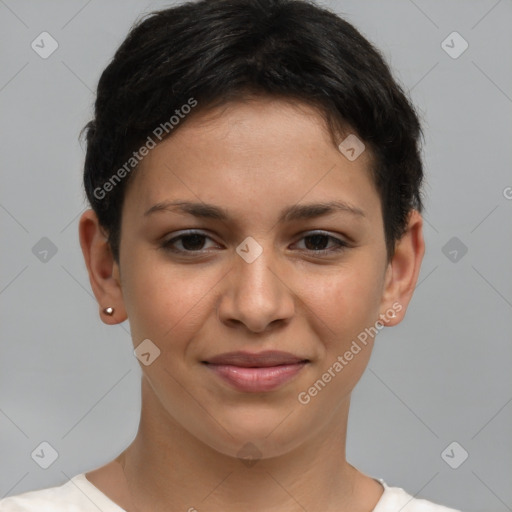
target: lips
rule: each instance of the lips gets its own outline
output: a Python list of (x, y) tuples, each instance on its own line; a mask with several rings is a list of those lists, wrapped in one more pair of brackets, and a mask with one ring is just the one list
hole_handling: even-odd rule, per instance
[(302, 370), (309, 360), (290, 353), (278, 351), (264, 351), (259, 353), (239, 352), (233, 352), (221, 354), (202, 362), (219, 377), (237, 390), (247, 392), (261, 392), (274, 390), (290, 380)]
[(217, 355), (204, 362), (211, 364), (231, 365), (243, 367), (266, 367), (290, 364), (294, 364), (308, 360), (296, 356), (290, 353), (278, 351), (265, 351), (256, 353), (240, 352), (233, 352)]

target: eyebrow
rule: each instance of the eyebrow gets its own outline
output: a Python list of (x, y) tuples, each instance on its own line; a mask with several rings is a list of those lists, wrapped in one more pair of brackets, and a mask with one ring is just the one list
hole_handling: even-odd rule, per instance
[[(282, 223), (300, 220), (305, 220), (340, 212), (347, 213), (357, 217), (366, 217), (364, 211), (360, 209), (342, 201), (331, 201), (326, 202), (303, 204), (298, 204), (286, 207), (280, 212), (278, 223)], [(148, 209), (143, 216), (147, 216), (153, 213), (165, 211), (171, 211), (188, 214), (200, 218), (204, 218), (224, 221), (228, 221), (230, 217), (228, 211), (217, 206), (200, 202), (193, 202), (181, 200), (159, 202)]]

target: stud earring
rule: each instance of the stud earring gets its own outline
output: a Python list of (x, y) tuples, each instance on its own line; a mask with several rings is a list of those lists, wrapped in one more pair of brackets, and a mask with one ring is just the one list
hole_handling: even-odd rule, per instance
[(112, 316), (114, 312), (114, 308), (110, 307), (108, 307), (103, 309), (103, 313), (109, 316)]

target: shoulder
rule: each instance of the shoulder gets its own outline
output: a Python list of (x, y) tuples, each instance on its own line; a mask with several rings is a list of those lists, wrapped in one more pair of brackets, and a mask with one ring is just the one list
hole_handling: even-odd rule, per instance
[(412, 496), (403, 489), (398, 487), (389, 487), (383, 480), (379, 480), (384, 487), (384, 492), (373, 511), (374, 512), (396, 512), (400, 509), (400, 512), (459, 512), (461, 511), (451, 508), (423, 499), (417, 499)]
[(0, 500), (0, 512), (98, 512), (98, 509), (104, 512), (124, 512), (121, 508), (111, 501), (85, 478), (85, 472), (74, 477), (65, 483), (59, 486), (30, 491), (20, 494), (8, 497)]

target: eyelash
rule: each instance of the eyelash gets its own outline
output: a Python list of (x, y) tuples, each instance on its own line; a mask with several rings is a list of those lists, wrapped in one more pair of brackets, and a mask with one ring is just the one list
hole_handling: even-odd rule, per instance
[[(163, 242), (161, 248), (170, 252), (182, 254), (200, 254), (206, 251), (201, 250), (183, 250), (172, 247), (176, 242), (191, 236), (199, 236), (206, 239), (211, 238), (202, 232), (190, 231)], [(311, 250), (304, 249), (306, 252), (310, 252), (316, 256), (322, 256), (341, 252), (350, 246), (348, 243), (331, 235), (321, 232), (313, 232), (302, 237), (301, 240), (315, 236), (321, 236), (334, 241), (337, 246), (335, 249)]]

